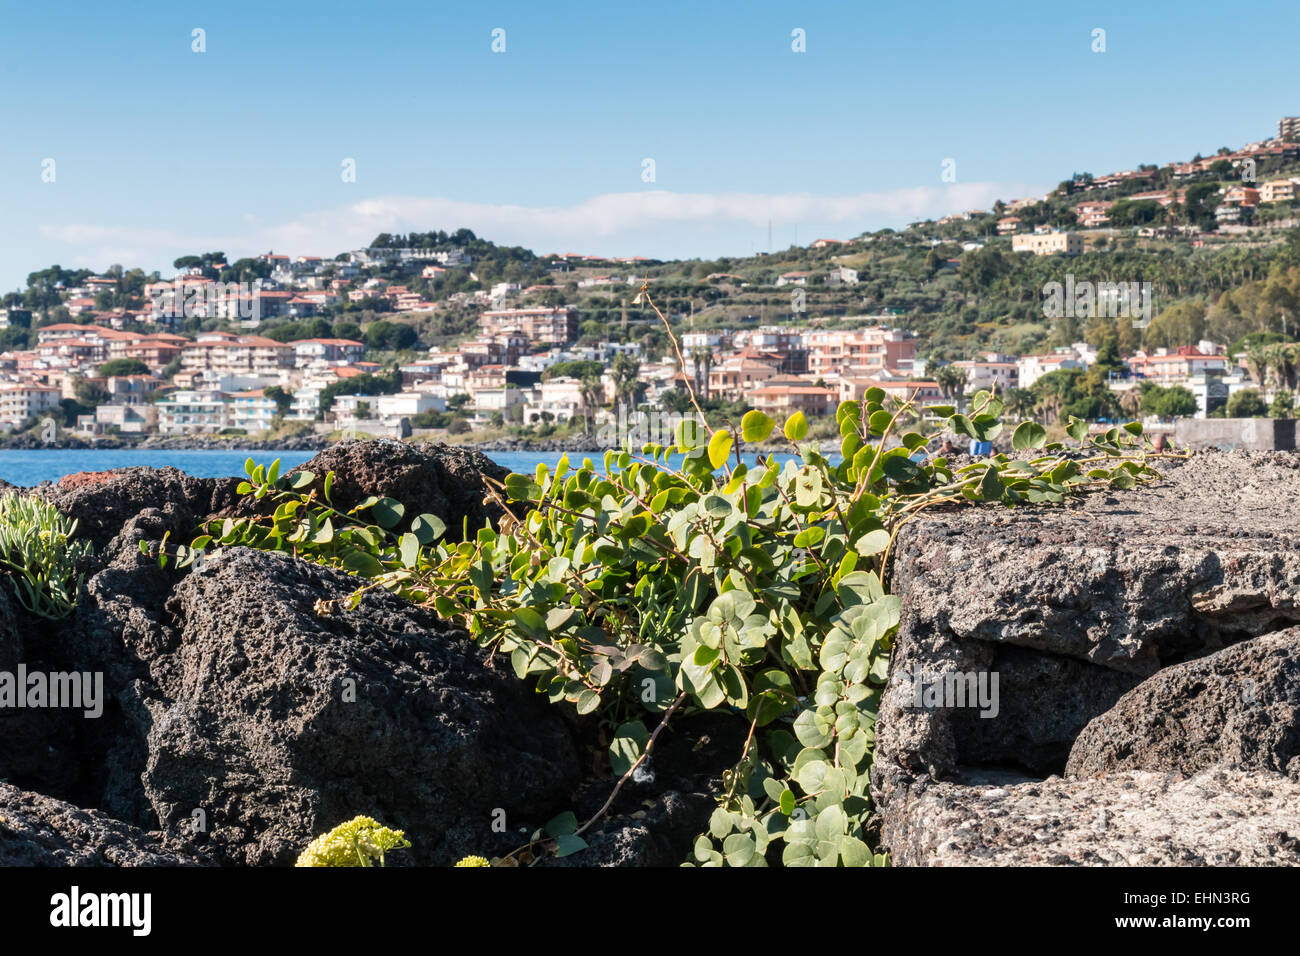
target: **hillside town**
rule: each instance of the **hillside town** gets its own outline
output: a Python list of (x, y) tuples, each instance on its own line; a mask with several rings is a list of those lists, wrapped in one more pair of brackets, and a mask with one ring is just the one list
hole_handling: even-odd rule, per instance
[[(425, 413), (462, 409), (471, 425), (601, 423), (620, 399), (631, 397), (637, 406), (675, 407), (667, 393), (681, 392), (687, 379), (700, 397), (744, 404), (777, 417), (800, 411), (811, 418), (830, 415), (841, 401), (860, 399), (868, 389), (879, 388), (898, 399), (925, 402), (957, 400), (980, 389), (1027, 390), (1048, 373), (1070, 369), (1089, 370), (1097, 360), (1098, 348), (1082, 342), (1041, 355), (988, 354), (934, 368), (918, 355), (916, 334), (889, 326), (887, 316), (851, 316), (858, 328), (821, 331), (781, 324), (740, 331), (687, 331), (680, 337), (686, 368), (660, 355), (647, 355), (639, 343), (604, 342), (590, 346), (575, 346), (579, 311), (560, 306), (483, 311), (481, 334), (453, 350), (432, 351), (396, 367), (401, 380), (382, 393), (349, 391), (348, 381), (383, 373), (361, 340), (319, 337), (282, 342), (253, 333), (214, 330), (190, 337), (165, 331), (133, 332), (98, 324), (57, 323), (37, 329), (37, 348), (0, 355), (0, 424), (15, 430), (60, 412), (63, 400), (76, 401), (92, 388), (107, 398), (69, 428), (80, 436), (157, 433), (162, 435), (261, 434), (297, 422), (324, 432), (355, 431), (398, 436)], [(1205, 340), (1197, 346), (1136, 352), (1123, 358), (1125, 373), (1114, 375), (1109, 386), (1120, 396), (1134, 395), (1141, 382), (1184, 387), (1196, 398), (1196, 418), (1221, 410), (1236, 391), (1261, 387), (1243, 355), (1229, 355), (1223, 346)], [(572, 362), (605, 366), (598, 380), (546, 373)], [(142, 364), (143, 372), (101, 375), (98, 370), (124, 361)], [(621, 359), (636, 371), (633, 383), (621, 381), (616, 371)]]
[[(114, 436), (408, 435), (421, 428), (461, 434), (489, 428), (536, 436), (593, 429), (640, 409), (686, 410), (688, 385), (703, 400), (819, 419), (875, 387), (900, 400), (955, 403), (981, 389), (995, 389), (1049, 426), (1067, 412), (1100, 421), (1119, 415), (1170, 418), (1294, 412), (1295, 356), (1268, 357), (1263, 347), (1295, 341), (1288, 272), (1269, 272), (1270, 286), (1251, 298), (1260, 319), (1245, 338), (1214, 327), (1214, 312), (1256, 268), (1239, 257), (1199, 307), (1198, 319), (1174, 336), (1162, 327), (1162, 302), (1152, 325), (1151, 284), (1140, 272), (1124, 281), (1075, 282), (1073, 262), (1141, 254), (1140, 262), (1261, 248), (1300, 224), (1300, 118), (1286, 117), (1274, 137), (1189, 161), (1071, 178), (1050, 193), (847, 239), (818, 238), (806, 247), (709, 263), (530, 252), (493, 246), (468, 230), (379, 237), (368, 247), (330, 257), (270, 253), (229, 263), (223, 253), (180, 257), (173, 278), (115, 266), (102, 273), (54, 268), (30, 275), (28, 290), (3, 296), (0, 319), (0, 429), (11, 432), (54, 427), (85, 439)], [(995, 252), (1034, 281), (997, 301), (984, 294), (999, 278), (986, 256)], [(1060, 389), (1043, 389), (1077, 372), (1109, 395), (1082, 407)], [(1018, 308), (990, 323), (963, 318), (973, 296), (982, 308)], [(1018, 338), (1034, 347), (1008, 348), (998, 325), (1030, 330)], [(664, 304), (664, 314), (647, 309), (642, 290)], [(1036, 261), (1060, 265), (1024, 273)]]

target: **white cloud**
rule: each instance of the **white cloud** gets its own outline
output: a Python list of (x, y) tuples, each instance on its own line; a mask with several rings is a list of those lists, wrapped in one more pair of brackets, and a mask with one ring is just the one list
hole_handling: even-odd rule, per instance
[(724, 193), (698, 194), (654, 190), (600, 195), (571, 205), (534, 207), (468, 202), (438, 197), (383, 196), (311, 213), (277, 225), (262, 225), (254, 217), (232, 213), (229, 223), (206, 234), (85, 224), (42, 226), (43, 237), (75, 247), (75, 259), (103, 267), (111, 262), (165, 269), (175, 256), (219, 248), (233, 258), (273, 250), (284, 253), (330, 255), (367, 244), (377, 233), (466, 228), (498, 243), (527, 246), (540, 254), (571, 251), (611, 255), (642, 255), (665, 258), (747, 255), (754, 246), (765, 247), (768, 222), (773, 224), (775, 246), (787, 246), (795, 228), (803, 245), (822, 235), (844, 238), (869, 230), (972, 208), (988, 208), (997, 200), (1044, 193), (1046, 187), (1025, 184), (975, 183), (840, 195)]

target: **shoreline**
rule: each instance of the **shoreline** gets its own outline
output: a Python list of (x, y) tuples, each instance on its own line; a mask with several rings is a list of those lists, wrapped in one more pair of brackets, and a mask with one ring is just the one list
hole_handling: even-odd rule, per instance
[[(153, 451), (323, 451), (344, 440), (313, 436), (302, 436), (277, 439), (259, 439), (243, 436), (231, 436), (219, 439), (180, 436), (174, 437), (150, 436), (137, 440), (116, 437), (87, 440), (68, 436), (49, 442), (26, 435), (0, 439), (0, 451), (117, 451), (130, 450)], [(500, 438), (474, 442), (448, 442), (445, 436), (419, 436), (403, 439), (383, 439), (413, 444), (424, 442), (441, 442), (451, 446), (479, 452), (515, 452), (524, 453), (603, 452), (618, 449), (591, 438)], [(769, 442), (762, 445), (745, 446), (746, 451), (781, 453), (791, 451), (787, 445)]]

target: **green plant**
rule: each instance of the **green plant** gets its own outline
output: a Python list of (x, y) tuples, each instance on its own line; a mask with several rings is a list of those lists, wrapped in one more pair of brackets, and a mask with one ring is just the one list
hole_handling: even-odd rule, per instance
[[(704, 865), (882, 865), (865, 834), (876, 714), (899, 618), (899, 599), (888, 592), (889, 557), (899, 530), (927, 508), (997, 501), (1008, 506), (1062, 503), (1068, 495), (1093, 487), (1125, 489), (1155, 477), (1151, 450), (1137, 422), (1092, 435), (1086, 422), (1071, 418), (1066, 428), (1071, 443), (1049, 442), (1043, 426), (1023, 421), (1010, 435), (1014, 458), (1002, 453), (960, 467), (924, 454), (925, 436), (901, 424), (938, 416), (956, 434), (991, 442), (1005, 435), (1001, 401), (986, 391), (974, 394), (964, 415), (949, 406), (916, 407), (871, 388), (861, 400), (839, 406), (840, 461), (833, 462), (807, 441), (809, 423), (797, 412), (782, 427), (799, 460), (780, 465), (769, 456), (745, 463), (739, 447), (767, 441), (777, 424), (760, 411), (711, 432), (686, 419), (671, 444), (607, 452), (600, 470), (590, 460), (508, 476), (496, 497), (509, 516), (458, 543), (417, 541), (399, 563), (376, 561), (371, 536), (355, 533), (342, 548), (295, 550), (303, 557), (334, 562), (462, 623), (490, 652), (507, 655), (516, 674), (553, 700), (599, 718), (610, 731), (609, 764), (619, 779), (604, 806), (580, 826), (572, 813), (560, 814), (502, 862), (508, 865), (547, 851), (564, 856), (584, 849), (583, 835), (612, 805), (625, 782), (645, 763), (670, 720), (706, 711), (730, 713), (749, 727), (708, 828), (695, 842), (694, 862)], [(281, 541), (296, 527), (308, 545), (317, 524), (297, 510), (282, 515)], [(275, 472), (263, 475), (249, 463), (253, 494), (280, 494)], [(255, 531), (231, 530), (225, 538), (264, 547), (271, 540), (259, 525)], [(510, 500), (528, 508), (522, 519), (509, 512)]]
[(10, 493), (0, 497), (0, 567), (9, 570), (17, 598), (26, 609), (42, 617), (57, 619), (67, 616), (74, 608), (83, 577), (76, 566), (94, 550), (88, 541), (74, 539), (77, 522), (64, 516), (51, 504), (38, 497)]
[(314, 839), (300, 855), (295, 863), (296, 867), (348, 867), (353, 866), (370, 867), (377, 861), (379, 866), (384, 866), (386, 854), (396, 849), (408, 848), (412, 845), (405, 838), (403, 831), (388, 829), (370, 817), (357, 816)]
[[(321, 564), (355, 573), (397, 590), (408, 580), (423, 548), (445, 534), (445, 524), (436, 515), (424, 514), (413, 517), (406, 532), (396, 530), (406, 518), (404, 505), (391, 498), (370, 496), (345, 512), (333, 507), (334, 472), (326, 473), (317, 494), (315, 473), (305, 470), (281, 476), (279, 458), (268, 467), (257, 464), (249, 457), (244, 465), (248, 480), (237, 485), (237, 492), (268, 504), (253, 515), (212, 520), (190, 544), (175, 548), (176, 568), (184, 568), (224, 547), (239, 546), (286, 553)], [(167, 552), (167, 535), (157, 548), (160, 566), (166, 567), (172, 555)], [(402, 591), (411, 600), (423, 600), (423, 593), (417, 588)], [(139, 550), (147, 556), (154, 552), (154, 546), (142, 540)]]
[[(776, 422), (753, 410), (736, 426), (695, 433), (691, 420), (680, 425), (675, 445), (606, 453), (601, 472), (588, 460), (573, 472), (564, 458), (556, 469), (506, 478), (505, 496), (532, 506), (526, 518), (502, 531), (482, 529), (475, 540), (450, 549), (430, 588), (440, 614), (464, 621), (479, 642), (509, 655), (516, 673), (583, 714), (600, 711), (613, 730), (609, 763), (624, 780), (646, 759), (671, 714), (728, 710), (750, 726), (707, 832), (695, 843), (695, 861), (705, 865), (764, 865), (777, 841), (785, 865), (880, 865), (864, 838), (876, 710), (899, 614), (898, 598), (886, 591), (889, 552), (899, 528), (928, 506), (974, 502), (1055, 503), (1088, 486), (1126, 488), (1153, 476), (1138, 423), (1091, 437), (1086, 423), (1072, 419), (1067, 430), (1078, 446), (1047, 444), (1044, 428), (1028, 421), (1015, 429), (1011, 444), (1032, 457), (1001, 456), (954, 469), (943, 458), (913, 460), (925, 440), (919, 432), (896, 433), (899, 421), (920, 411), (873, 388), (861, 402), (845, 402), (837, 412), (842, 460), (835, 465), (804, 440), (808, 423), (797, 413), (783, 426), (802, 463), (758, 459), (752, 468), (741, 460), (738, 441), (765, 442)], [(944, 405), (926, 409), (959, 434), (990, 441), (1002, 434), (1001, 401), (980, 391), (965, 416)], [(579, 838), (595, 818), (572, 833)]]

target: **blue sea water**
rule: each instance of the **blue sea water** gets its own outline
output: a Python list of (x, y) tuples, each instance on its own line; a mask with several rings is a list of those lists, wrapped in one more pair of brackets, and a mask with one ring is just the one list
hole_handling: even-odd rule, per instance
[(0, 450), (0, 479), (19, 486), (31, 486), (44, 481), (57, 481), (66, 475), (84, 471), (100, 471), (133, 466), (165, 467), (173, 466), (195, 477), (228, 477), (245, 475), (244, 463), (250, 456), (258, 463), (268, 463), (280, 457), (282, 470), (304, 462), (316, 453), (308, 451), (183, 450), (122, 449), (36, 449), (32, 450)]
[[(268, 464), (276, 458), (280, 458), (282, 471), (309, 460), (316, 453), (308, 451), (189, 450), (169, 451), (150, 449), (36, 449), (32, 450), (0, 450), (0, 479), (17, 486), (32, 486), (44, 481), (57, 481), (66, 475), (84, 471), (100, 471), (133, 466), (163, 467), (173, 466), (195, 477), (220, 477), (243, 476), (245, 459), (252, 457), (256, 462)], [(553, 469), (565, 452), (486, 452), (491, 459), (515, 472), (532, 473), (540, 461)], [(567, 452), (572, 467), (580, 465), (584, 457), (590, 457), (598, 469), (603, 467), (603, 452)], [(776, 457), (782, 463), (793, 456), (779, 453)], [(745, 460), (752, 464), (752, 456), (746, 455)]]

